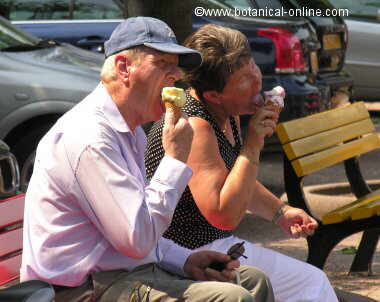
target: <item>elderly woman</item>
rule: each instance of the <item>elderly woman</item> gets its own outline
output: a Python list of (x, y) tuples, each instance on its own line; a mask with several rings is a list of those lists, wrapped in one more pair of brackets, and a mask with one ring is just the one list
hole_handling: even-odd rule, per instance
[[(235, 30), (215, 25), (205, 25), (195, 32), (185, 41), (185, 45), (202, 53), (203, 63), (196, 70), (186, 71), (185, 77), (191, 87), (186, 91), (187, 101), (183, 110), (188, 116), (194, 131), (194, 137), (187, 164), (193, 169), (193, 175), (176, 208), (172, 222), (164, 236), (187, 248), (198, 250), (209, 249), (225, 252), (231, 245), (242, 240), (231, 234), (248, 210), (279, 225), (285, 232), (296, 238), (311, 235), (317, 226), (317, 222), (302, 210), (284, 204), (261, 184), (257, 180), (260, 152), (264, 144), (264, 137), (273, 135), (279, 115), (268, 107), (257, 107), (254, 102), (260, 95), (262, 78), (260, 71), (252, 58), (249, 43), (243, 34)], [(276, 301), (337, 301), (337, 298), (325, 274), (315, 267), (252, 243), (247, 243), (245, 255), (248, 259), (241, 259), (241, 263), (256, 266), (265, 272), (269, 277), (273, 286)], [(147, 170), (147, 177), (151, 177), (164, 155), (164, 151), (161, 141), (163, 125), (162, 119), (152, 127), (148, 139), (148, 147), (145, 155)], [(242, 141), (239, 124), (239, 114), (254, 114), (249, 123), (246, 138)]]

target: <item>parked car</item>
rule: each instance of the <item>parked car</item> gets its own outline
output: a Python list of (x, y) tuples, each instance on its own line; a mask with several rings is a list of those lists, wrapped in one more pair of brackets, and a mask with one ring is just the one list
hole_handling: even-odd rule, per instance
[(2, 0), (0, 6), (0, 14), (25, 31), (46, 40), (51, 39), (69, 43), (82, 48), (99, 52), (103, 52), (103, 45), (114, 29), (120, 22), (123, 18), (123, 4), (118, 0), (107, 1), (97, 0), (77, 0), (75, 1), (67, 0)]
[[(215, 23), (235, 28), (245, 33), (252, 45), (254, 58), (263, 72), (263, 89), (269, 89), (276, 85), (281, 85), (285, 87), (287, 94), (285, 109), (281, 116), (282, 121), (324, 110), (331, 107), (331, 100), (335, 98), (338, 91), (344, 91), (343, 97), (348, 101), (353, 79), (342, 70), (343, 66), (347, 40), (346, 26), (341, 18), (332, 18), (272, 17), (253, 17), (231, 16), (224, 17), (198, 16), (193, 15), (193, 30), (206, 23)], [(70, 42), (75, 45), (95, 50), (102, 50), (103, 41), (109, 37), (112, 31), (121, 20), (123, 16), (123, 2), (119, 0), (108, 1), (92, 0), (79, 0), (74, 2), (67, 0), (5, 0), (12, 2), (12, 6), (7, 6), (7, 16), (13, 23), (27, 31), (44, 38)], [(290, 0), (196, 0), (193, 5), (211, 9), (280, 8), (288, 9), (298, 7), (298, 1)], [(329, 4), (324, 0), (308, 1), (308, 7), (329, 8)], [(326, 37), (332, 39), (334, 45), (326, 45), (322, 43)], [(94, 43), (90, 45), (82, 41), (89, 41)]]
[[(57, 118), (86, 96), (99, 83), (99, 74), (103, 61), (103, 55), (75, 47), (70, 44), (42, 40), (24, 32), (12, 25), (5, 19), (0, 16), (0, 139), (4, 140), (10, 147), (12, 152), (16, 157), (24, 176), (21, 180), (23, 187), (29, 178), (33, 160), (29, 161), (27, 159), (33, 157), (33, 153), (39, 140), (55, 122)], [(24, 174), (23, 171), (30, 171)]]
[(354, 1), (338, 0), (329, 0), (333, 5), (339, 8), (348, 8), (350, 12), (349, 16), (345, 18), (345, 22), (348, 26), (349, 40), (346, 58), (346, 68), (351, 74), (354, 80), (354, 95), (356, 99), (368, 101), (380, 101), (380, 87), (379, 83), (380, 73), (380, 0), (358, 0)]

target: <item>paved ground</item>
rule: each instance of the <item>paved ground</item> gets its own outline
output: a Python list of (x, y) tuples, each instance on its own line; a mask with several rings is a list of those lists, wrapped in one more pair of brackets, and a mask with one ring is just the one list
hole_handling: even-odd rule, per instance
[[(373, 276), (348, 276), (347, 273), (354, 255), (347, 255), (342, 253), (342, 249), (348, 247), (356, 246), (359, 242), (361, 233), (352, 236), (341, 242), (334, 250), (327, 262), (325, 270), (340, 296), (346, 298), (346, 302), (376, 301), (380, 301), (380, 244), (378, 247), (373, 263)], [(279, 228), (259, 218), (253, 218), (252, 215), (247, 215), (236, 232), (240, 236), (246, 239), (262, 243), (263, 245), (277, 250), (302, 260), (306, 260), (307, 250), (306, 241), (302, 239), (293, 240), (286, 237)], [(282, 155), (276, 152), (262, 154), (259, 179), (266, 186), (279, 197), (283, 195), (284, 189), (282, 171)], [(305, 185), (329, 184), (346, 181), (343, 165), (338, 165), (311, 176), (305, 178)], [(379, 164), (380, 155), (380, 151), (376, 151), (361, 157), (360, 161), (363, 173), (367, 179), (375, 180), (380, 178)], [(349, 194), (343, 193), (346, 197), (350, 198)], [(313, 196), (319, 198), (326, 198), (322, 196)]]
[[(342, 242), (334, 249), (327, 262), (325, 270), (338, 293), (339, 297), (345, 297), (347, 302), (363, 302), (380, 301), (380, 247), (378, 247), (373, 264), (373, 276), (350, 276), (347, 274), (354, 255), (346, 255), (342, 253), (342, 249), (347, 247), (356, 246), (360, 239), (360, 234), (355, 234)], [(251, 240), (262, 243), (265, 246), (304, 261), (307, 255), (307, 247), (305, 239), (290, 239), (283, 235), (282, 231), (275, 226), (259, 218), (254, 218), (250, 215), (247, 215), (236, 232), (239, 236), (247, 240)]]

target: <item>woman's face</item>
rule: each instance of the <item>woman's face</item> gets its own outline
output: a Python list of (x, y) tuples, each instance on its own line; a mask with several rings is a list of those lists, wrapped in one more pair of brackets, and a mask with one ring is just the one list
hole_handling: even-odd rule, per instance
[(262, 77), (261, 72), (257, 65), (254, 63), (253, 59), (248, 60), (241, 68), (235, 71), (228, 79), (220, 97), (221, 104), (230, 115), (253, 114), (257, 111), (257, 106), (255, 106), (255, 101), (262, 88)]

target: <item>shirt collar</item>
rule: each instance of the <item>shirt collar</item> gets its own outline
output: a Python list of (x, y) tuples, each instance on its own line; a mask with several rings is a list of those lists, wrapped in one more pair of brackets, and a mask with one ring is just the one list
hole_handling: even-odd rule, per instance
[(127, 123), (123, 117), (106, 89), (102, 83), (100, 83), (96, 89), (96, 91), (100, 96), (101, 94), (101, 98), (103, 101), (102, 108), (105, 116), (111, 125), (116, 131), (121, 132), (129, 132), (133, 134), (133, 133)]

